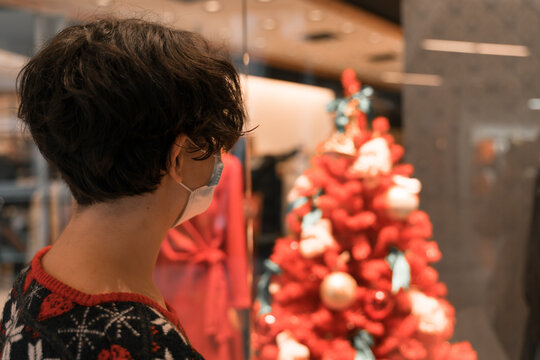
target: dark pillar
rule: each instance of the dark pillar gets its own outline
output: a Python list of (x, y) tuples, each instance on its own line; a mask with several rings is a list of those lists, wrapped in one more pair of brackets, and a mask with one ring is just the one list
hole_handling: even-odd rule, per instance
[[(498, 0), (404, 0), (402, 9), (405, 43), (405, 73), (438, 74), (443, 78), (440, 86), (403, 85), (404, 124), (407, 158), (416, 168), (416, 175), (422, 182), (421, 206), (432, 218), (435, 236), (443, 253), (443, 259), (437, 266), (442, 280), (448, 285), (449, 299), (457, 309), (457, 322), (454, 340), (469, 340), (478, 351), (480, 359), (519, 359), (527, 314), (523, 285), (526, 244), (530, 227), (534, 179), (539, 164), (540, 148), (540, 110), (534, 110), (534, 98), (540, 98), (540, 1)], [(423, 39), (439, 39), (486, 43), (499, 43), (527, 46), (528, 56), (502, 56), (434, 51), (424, 49)]]

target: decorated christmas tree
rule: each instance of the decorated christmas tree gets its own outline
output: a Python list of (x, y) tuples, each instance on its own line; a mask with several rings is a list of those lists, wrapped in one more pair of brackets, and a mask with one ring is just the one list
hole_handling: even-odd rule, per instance
[(361, 87), (352, 70), (348, 69), (342, 75), (345, 98), (334, 100), (328, 107), (335, 119), (335, 131), (328, 140), (319, 145), (318, 153), (312, 160), (312, 166), (299, 177), (288, 196), (289, 206), (286, 220), (290, 234), (277, 240), (271, 257), (264, 262), (265, 271), (260, 278), (254, 312), (255, 321), (252, 337), (254, 359), (263, 360), (293, 360), (314, 359), (333, 360), (396, 359), (417, 360), (474, 360), (478, 357), (468, 342), (449, 344), (455, 321), (455, 310), (445, 298), (448, 289), (438, 278), (438, 273), (431, 265), (440, 260), (441, 254), (436, 242), (432, 240), (432, 226), (427, 214), (418, 209), (421, 183), (412, 177), (413, 166), (400, 163), (405, 152), (389, 133), (390, 126), (387, 118), (377, 117), (369, 122), (371, 87)]

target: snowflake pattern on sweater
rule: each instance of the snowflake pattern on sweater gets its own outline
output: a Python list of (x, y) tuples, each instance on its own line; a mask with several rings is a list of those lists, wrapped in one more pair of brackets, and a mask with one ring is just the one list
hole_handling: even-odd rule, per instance
[(1, 314), (0, 327), (0, 360), (55, 360), (59, 359), (86, 360), (121, 360), (136, 359), (169, 360), (175, 359), (186, 360), (202, 360), (202, 356), (192, 348), (179, 323), (174, 314), (156, 304), (152, 300), (141, 295), (122, 293), (95, 295), (84, 294), (63, 284), (42, 271), (40, 258), (48, 251), (48, 247), (38, 253), (30, 266), (21, 272), (17, 279)]

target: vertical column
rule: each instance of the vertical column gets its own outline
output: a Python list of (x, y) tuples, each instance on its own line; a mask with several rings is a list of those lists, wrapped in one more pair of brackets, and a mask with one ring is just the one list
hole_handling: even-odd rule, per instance
[[(482, 359), (519, 359), (526, 313), (523, 284), (523, 267), (525, 248), (531, 216), (534, 178), (539, 165), (540, 143), (540, 112), (531, 110), (529, 98), (540, 98), (540, 45), (533, 30), (540, 28), (540, 2), (526, 1), (457, 0), (434, 1), (428, 0), (408, 0), (401, 2), (406, 50), (404, 71), (408, 73), (433, 74), (442, 76), (441, 86), (421, 86), (403, 85), (404, 126), (408, 160), (416, 167), (416, 176), (424, 183), (420, 206), (432, 217), (435, 237), (443, 253), (443, 259), (438, 265), (441, 278), (448, 285), (449, 299), (456, 307), (458, 320), (454, 340), (470, 340)], [(429, 43), (428, 39), (461, 41), (457, 43)], [(517, 47), (499, 47), (491, 44), (517, 45)]]

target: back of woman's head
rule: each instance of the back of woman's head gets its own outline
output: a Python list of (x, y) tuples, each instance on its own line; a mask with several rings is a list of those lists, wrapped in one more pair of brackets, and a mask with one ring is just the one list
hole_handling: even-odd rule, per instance
[(140, 20), (101, 19), (87, 24), (68, 27), (55, 36), (19, 73), (20, 117), (28, 127), (38, 147), (46, 159), (59, 170), (80, 206), (154, 191), (169, 166), (169, 150), (179, 134), (186, 134), (209, 155), (231, 147), (242, 133), (245, 117), (238, 75), (229, 61), (218, 53), (199, 35), (189, 32), (170, 29), (161, 25)]

